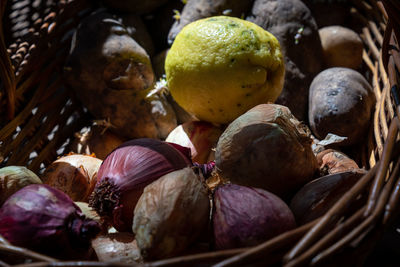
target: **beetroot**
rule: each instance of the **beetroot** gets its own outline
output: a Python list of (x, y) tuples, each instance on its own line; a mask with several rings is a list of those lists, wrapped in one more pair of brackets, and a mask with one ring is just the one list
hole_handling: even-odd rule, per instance
[(296, 227), (295, 219), (291, 211), (285, 203), (280, 198), (269, 192), (261, 189), (231, 184), (218, 186), (214, 194), (214, 200), (213, 223), (216, 249), (224, 249), (253, 246), (261, 243), (271, 238)]
[(43, 184), (34, 184), (25, 187), (10, 196), (0, 209), (0, 234), (14, 245), (24, 247), (59, 258), (81, 258), (89, 251), (91, 239), (95, 237), (100, 231), (100, 227), (98, 223), (85, 217), (79, 208), (66, 194), (59, 190)]

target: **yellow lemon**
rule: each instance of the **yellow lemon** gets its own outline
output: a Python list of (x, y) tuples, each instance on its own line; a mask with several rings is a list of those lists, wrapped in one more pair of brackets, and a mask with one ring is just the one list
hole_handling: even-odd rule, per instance
[(199, 119), (219, 124), (229, 123), (252, 107), (262, 103), (274, 102), (282, 90), (284, 78), (284, 61), (278, 40), (270, 33), (253, 23), (238, 18), (223, 16), (216, 16), (193, 22), (185, 26), (177, 36), (168, 53), (165, 64), (166, 75), (168, 86), (173, 97), (179, 105)]

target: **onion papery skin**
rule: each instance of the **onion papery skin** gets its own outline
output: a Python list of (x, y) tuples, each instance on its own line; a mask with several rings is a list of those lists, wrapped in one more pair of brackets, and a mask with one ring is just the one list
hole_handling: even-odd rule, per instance
[(143, 261), (134, 235), (132, 233), (124, 232), (117, 232), (115, 233), (111, 233), (100, 235), (92, 240), (92, 246), (96, 253), (97, 258), (101, 262), (109, 262), (127, 264), (134, 264)]
[(285, 202), (275, 195), (263, 189), (249, 187), (232, 184), (226, 184), (217, 187), (214, 193), (214, 198), (213, 222), (215, 249), (227, 249), (254, 246), (259, 244), (284, 232), (292, 229), (296, 227), (295, 219), (293, 214)]
[(100, 227), (98, 223), (90, 219), (85, 218), (78, 206), (63, 192), (44, 184), (34, 184), (23, 188), (11, 196), (3, 205), (0, 210), (0, 235), (4, 236), (8, 241), (14, 245), (28, 248), (54, 257), (63, 259), (80, 258), (88, 253), (91, 239), (95, 237), (100, 231)]
[(0, 169), (0, 206), (13, 194), (22, 188), (28, 185), (33, 184), (42, 184), (42, 180), (34, 173), (25, 167), (21, 166), (7, 166)]
[(196, 162), (193, 163), (193, 165), (199, 168), (201, 172), (205, 179), (206, 179), (212, 176), (212, 174), (215, 169), (215, 161), (211, 161), (209, 162), (204, 164), (200, 164)]
[(98, 176), (98, 181), (90, 200), (89, 205), (97, 211), (99, 215), (107, 220), (120, 232), (128, 232), (132, 231), (133, 212), (137, 202), (146, 186), (167, 173), (192, 165), (190, 154), (190, 149), (174, 144), (154, 139), (146, 138), (141, 138), (126, 142), (117, 148), (106, 157), (99, 169)]
[(71, 155), (67, 155), (59, 158), (48, 166), (41, 177), (44, 183), (60, 190), (67, 194), (73, 201), (87, 201), (93, 190), (97, 181), (97, 176), (98, 170), (102, 162), (103, 161), (93, 156), (77, 154), (73, 154)]
[(261, 188), (278, 196), (287, 201), (304, 185), (313, 179), (318, 174), (318, 167), (316, 158), (311, 148), (312, 142), (308, 128), (302, 123), (296, 119), (287, 107), (275, 104), (261, 104), (254, 107), (230, 123), (218, 141), (215, 154), (216, 169), (221, 177), (239, 185)]

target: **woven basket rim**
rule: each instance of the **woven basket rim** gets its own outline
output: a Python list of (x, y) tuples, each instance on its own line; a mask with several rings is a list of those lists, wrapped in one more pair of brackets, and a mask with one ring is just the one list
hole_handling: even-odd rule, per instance
[[(384, 0), (380, 1), (370, 0), (362, 1), (352, 0), (351, 3), (359, 10), (371, 15), (374, 20), (367, 20), (362, 33), (364, 42), (368, 48), (363, 55), (364, 63), (372, 74), (372, 81), (380, 100), (375, 111), (374, 127), (371, 131), (371, 142), (368, 156), (365, 160), (371, 167), (365, 175), (323, 216), (311, 222), (296, 228), (252, 248), (243, 248), (181, 256), (147, 263), (137, 263), (137, 266), (156, 266), (185, 265), (206, 262), (219, 262), (214, 266), (227, 266), (238, 265), (258, 260), (272, 253), (283, 253), (282, 262), (284, 266), (317, 265), (351, 244), (360, 245), (367, 235), (371, 240), (376, 240), (383, 228), (387, 226), (400, 211), (399, 203), (400, 199), (400, 146), (399, 135), (400, 123), (398, 118), (400, 113), (399, 81), (400, 61), (399, 45), (400, 31), (400, 3), (395, 0)], [(0, 21), (0, 57), (6, 59), (0, 63), (0, 75), (6, 98), (8, 119), (11, 121), (0, 130), (0, 139), (12, 132), (12, 121), (18, 118), (22, 112), (16, 109), (19, 99), (26, 89), (22, 88), (21, 84), (27, 87), (34, 82), (28, 79), (29, 70), (24, 69), (24, 60), (33, 48), (23, 42), (17, 43), (13, 53), (15, 57), (20, 53), (22, 59), (17, 63), (9, 55), (12, 48), (6, 47), (2, 30), (3, 26)], [(83, 10), (88, 7), (86, 1), (70, 0), (60, 1), (56, 12), (51, 12), (45, 19), (38, 22), (35, 29), (40, 33), (31, 38), (43, 38), (49, 41), (56, 36), (61, 36), (62, 32), (56, 26), (66, 22), (76, 9)], [(11, 245), (0, 237), (0, 253), (7, 253), (35, 261), (23, 266), (47, 266), (53, 264), (59, 266), (81, 265), (86, 266), (132, 266), (132, 264), (118, 264), (110, 262), (60, 261), (38, 253)], [(343, 221), (339, 221), (348, 204), (365, 189), (369, 189), (368, 199), (364, 206)], [(54, 90), (37, 99), (32, 108), (41, 103), (55, 91), (60, 81), (53, 83)], [(2, 18), (5, 11), (7, 1), (0, 1), (0, 17)], [(46, 147), (50, 150), (58, 146), (58, 143), (53, 145), (49, 142)], [(40, 160), (33, 161), (34, 166), (39, 167)], [(383, 36), (379, 31), (384, 26)], [(61, 104), (64, 95), (58, 98)], [(65, 137), (61, 132), (60, 140)], [(52, 66), (46, 66), (50, 72)], [(83, 125), (77, 124), (77, 129)]]

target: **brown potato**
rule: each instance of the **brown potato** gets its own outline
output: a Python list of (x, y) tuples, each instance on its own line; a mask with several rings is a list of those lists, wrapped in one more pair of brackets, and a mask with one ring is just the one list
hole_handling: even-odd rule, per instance
[(138, 14), (142, 14), (149, 13), (153, 11), (167, 2), (169, 0), (144, 0), (146, 1), (140, 0), (103, 0), (104, 4), (108, 7), (122, 12), (128, 12)]
[(364, 77), (356, 71), (348, 68), (341, 68), (337, 67), (328, 69), (322, 72), (315, 77), (310, 87), (309, 106), (309, 121), (311, 129), (318, 139), (323, 139), (329, 132), (344, 137), (348, 138), (339, 144), (341, 146), (352, 145), (362, 140), (366, 133), (370, 124), (370, 118), (376, 102), (375, 96), (371, 87)]
[(153, 40), (155, 45), (156, 51), (159, 52), (164, 50), (170, 47), (168, 43), (168, 35), (171, 28), (179, 14), (177, 12), (182, 10), (185, 5), (182, 0), (169, 0), (166, 4), (162, 6), (147, 16), (143, 16), (144, 21)]
[(169, 49), (165, 49), (153, 57), (152, 58), (152, 63), (155, 75), (156, 75), (157, 80), (163, 77), (164, 74), (165, 76), (165, 60)]
[(82, 129), (80, 133), (75, 133), (75, 138), (71, 145), (71, 149), (73, 153), (84, 154), (89, 155), (93, 154), (99, 159), (104, 160), (109, 153), (120, 145), (128, 139), (123, 138), (109, 131), (107, 128), (96, 125), (92, 125), (91, 127)]
[(274, 35), (279, 41), (284, 54), (285, 62), (285, 82), (282, 92), (275, 103), (288, 107), (297, 119), (305, 121), (307, 117), (308, 100), (309, 86), (312, 80), (323, 68), (322, 55), (322, 49), (317, 25), (309, 9), (299, 0), (255, 0), (251, 13), (246, 19), (262, 27)]
[(177, 35), (183, 27), (192, 22), (204, 18), (219, 15), (227, 15), (235, 17), (240, 17), (247, 14), (250, 10), (254, 0), (243, 0), (239, 1), (235, 0), (216, 0), (212, 1), (206, 0), (188, 0), (181, 13), (179, 19), (173, 24), (168, 36), (168, 41), (171, 45)]
[(322, 28), (319, 31), (323, 52), (324, 60), (327, 67), (345, 67), (349, 68), (356, 69), (360, 66), (362, 62), (363, 44), (361, 39), (356, 32), (348, 28), (340, 26), (335, 25)]
[[(290, 206), (298, 224), (301, 225), (311, 221), (325, 214), (347, 191), (351, 189), (354, 184), (367, 172), (363, 170), (359, 169), (355, 170), (337, 173), (321, 177), (310, 182), (297, 192), (291, 201)], [(362, 202), (358, 202), (359, 205)]]
[(348, 23), (353, 18), (350, 12), (352, 6), (349, 1), (337, 0), (322, 1), (320, 0), (303, 0), (302, 2), (307, 5), (307, 6), (311, 11), (314, 17), (319, 28), (332, 25), (344, 25)]
[(111, 130), (124, 137), (133, 138), (145, 137), (152, 138), (165, 138), (171, 130), (177, 126), (176, 117), (161, 88), (154, 88), (154, 75), (149, 57), (145, 50), (131, 37), (126, 27), (120, 22), (118, 18), (101, 10), (83, 19), (74, 36), (70, 54), (65, 69), (67, 82), (87, 109), (99, 120), (109, 119), (112, 126)]
[(125, 26), (129, 35), (141, 46), (142, 46), (151, 58), (155, 54), (155, 48), (152, 39), (143, 21), (139, 15), (127, 13), (116, 14), (120, 19), (121, 23)]

